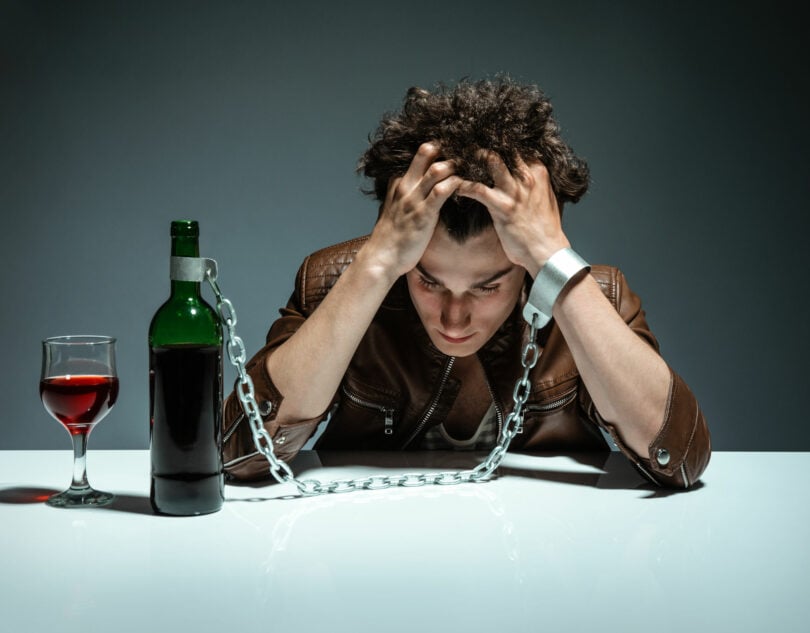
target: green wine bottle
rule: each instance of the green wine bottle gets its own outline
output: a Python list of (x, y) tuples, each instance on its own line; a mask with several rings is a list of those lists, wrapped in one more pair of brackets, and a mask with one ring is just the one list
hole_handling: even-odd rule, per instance
[(222, 397), (222, 328), (217, 313), (200, 295), (200, 280), (188, 281), (189, 275), (178, 272), (183, 269), (184, 258), (199, 258), (199, 230), (197, 221), (181, 220), (171, 222), (172, 281), (170, 297), (154, 314), (149, 329), (150, 390), (150, 443), (151, 475), (150, 502), (155, 513), (171, 515), (195, 515), (216, 512), (221, 508), (224, 498), (224, 480), (221, 451)]

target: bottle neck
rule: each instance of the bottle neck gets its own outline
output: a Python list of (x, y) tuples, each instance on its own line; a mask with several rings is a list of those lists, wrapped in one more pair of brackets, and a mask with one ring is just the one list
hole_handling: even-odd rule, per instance
[[(172, 236), (171, 253), (172, 257), (199, 257), (199, 250), (198, 237), (184, 236)], [(171, 280), (171, 297), (200, 297), (200, 282), (179, 281)]]

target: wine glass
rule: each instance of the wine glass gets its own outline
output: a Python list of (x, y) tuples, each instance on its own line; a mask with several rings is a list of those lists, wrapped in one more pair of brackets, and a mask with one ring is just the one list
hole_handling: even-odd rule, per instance
[(115, 498), (113, 494), (94, 490), (88, 483), (86, 471), (86, 449), (88, 436), (96, 424), (105, 417), (116, 401), (119, 387), (115, 364), (115, 338), (95, 335), (49, 337), (42, 342), (42, 370), (40, 384), (40, 396), (46, 410), (67, 429), (72, 438), (74, 454), (73, 478), (70, 488), (49, 498), (46, 503), (58, 507), (95, 507), (107, 505)]

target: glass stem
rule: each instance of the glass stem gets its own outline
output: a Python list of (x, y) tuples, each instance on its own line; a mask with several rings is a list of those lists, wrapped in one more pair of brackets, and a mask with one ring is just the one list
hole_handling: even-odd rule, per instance
[(73, 444), (74, 456), (73, 478), (71, 486), (71, 489), (85, 489), (89, 488), (86, 471), (86, 458), (87, 434), (82, 433), (71, 434)]

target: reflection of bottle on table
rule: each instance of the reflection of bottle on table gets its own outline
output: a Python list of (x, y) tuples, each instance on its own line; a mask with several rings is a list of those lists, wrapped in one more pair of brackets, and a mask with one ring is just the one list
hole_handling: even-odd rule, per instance
[[(173, 273), (170, 298), (155, 312), (149, 331), (150, 365), (150, 435), (151, 481), (150, 500), (155, 513), (175, 515), (196, 515), (218, 511), (223, 503), (224, 483), (221, 453), (222, 369), (222, 330), (216, 311), (200, 296), (200, 281), (179, 280)], [(172, 244), (172, 257), (199, 257), (197, 221), (174, 221), (171, 228)]]

